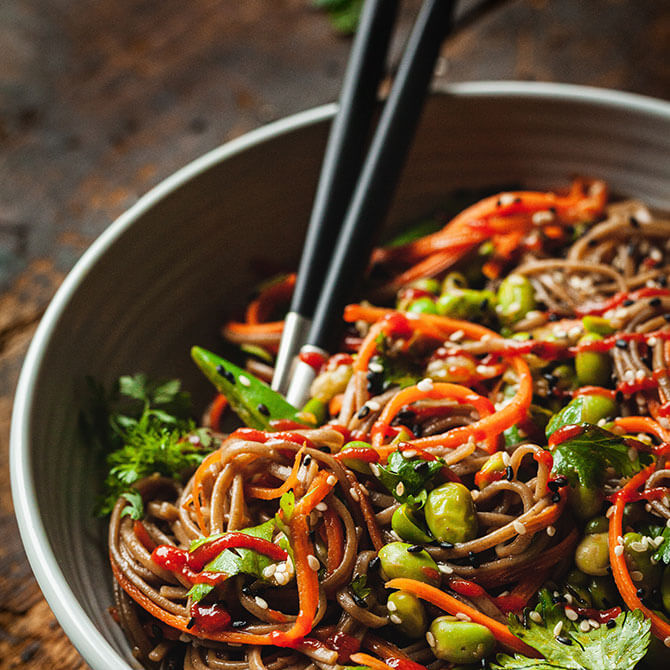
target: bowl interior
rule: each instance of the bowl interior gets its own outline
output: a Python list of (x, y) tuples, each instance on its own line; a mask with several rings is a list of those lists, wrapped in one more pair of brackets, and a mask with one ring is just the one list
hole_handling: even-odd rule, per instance
[[(106, 610), (112, 602), (111, 575), (107, 564), (104, 528), (91, 514), (100, 481), (89, 446), (80, 439), (77, 427), (88, 375), (108, 385), (120, 375), (142, 370), (153, 376), (180, 376), (200, 404), (211, 392), (189, 360), (190, 345), (219, 346), (217, 336), (225, 315), (242, 306), (258, 278), (295, 265), (307, 221), (333, 106), (303, 114), (208, 154), (153, 191), (121, 219), (94, 245), (67, 279), (41, 325), (29, 353), (18, 390), (12, 430), (12, 482), (20, 528), (36, 576), (63, 627), (93, 668), (125, 668), (134, 665), (126, 641)], [(670, 209), (670, 105), (629, 96), (561, 86), (475, 84), (457, 86), (430, 99), (388, 221), (410, 220), (434, 210), (455, 189), (518, 183), (540, 187), (566, 184), (575, 173), (606, 178), (615, 193), (637, 196), (657, 208)]]

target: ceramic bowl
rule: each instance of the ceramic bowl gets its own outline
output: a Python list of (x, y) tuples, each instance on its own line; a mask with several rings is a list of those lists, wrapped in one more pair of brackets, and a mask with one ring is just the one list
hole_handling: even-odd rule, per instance
[[(106, 558), (105, 526), (91, 514), (101, 479), (89, 446), (78, 435), (78, 416), (84, 400), (86, 375), (108, 384), (121, 375), (142, 370), (153, 376), (180, 376), (200, 403), (211, 391), (189, 360), (190, 345), (215, 346), (224, 314), (240, 305), (259, 276), (274, 264), (284, 266), (297, 261), (334, 105), (327, 105), (274, 123), (209, 152), (161, 183), (111, 225), (87, 251), (63, 283), (44, 316), (28, 352), (18, 386), (11, 430), (11, 479), (17, 518), (30, 563), (48, 602), (68, 636), (93, 670), (136, 668), (124, 636), (111, 617), (112, 579)], [(473, 83), (453, 86), (431, 96), (390, 214), (390, 221), (410, 220), (434, 210), (450, 191), (461, 188), (483, 188), (515, 182), (538, 188), (566, 184), (575, 173), (605, 178), (617, 194), (638, 197), (655, 207), (670, 209), (670, 104), (617, 92), (560, 85), (521, 83)]]

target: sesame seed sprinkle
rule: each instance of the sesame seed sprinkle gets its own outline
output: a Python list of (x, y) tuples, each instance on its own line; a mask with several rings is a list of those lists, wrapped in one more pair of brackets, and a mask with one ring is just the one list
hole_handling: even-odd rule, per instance
[(578, 619), (578, 615), (576, 611), (571, 608), (566, 607), (565, 610), (566, 617), (571, 621), (575, 621)]
[(392, 623), (397, 624), (401, 624), (402, 622), (401, 618), (396, 614), (391, 614), (389, 617), (389, 619)]
[(244, 375), (240, 375), (238, 379), (239, 379), (239, 381), (242, 386), (249, 387), (251, 383), (249, 379), (249, 378)]
[(426, 639), (429, 645), (429, 646), (434, 647), (435, 645), (435, 638), (433, 634), (429, 631), (426, 634)]
[(526, 534), (527, 530), (525, 526), (521, 521), (515, 520), (512, 524), (512, 525), (514, 529), (519, 535), (523, 535)]
[(615, 555), (620, 556), (622, 555), (624, 550), (623, 545), (618, 545), (614, 547), (614, 551)]
[(331, 474), (326, 480), (326, 483), (330, 486), (335, 486), (337, 483), (337, 477)]
[(562, 631), (563, 625), (563, 621), (559, 620), (554, 627), (553, 632), (554, 636), (559, 636)]
[(423, 393), (427, 393), (433, 390), (433, 381), (429, 378), (425, 378), (418, 382), (417, 386), (418, 390)]
[(546, 528), (546, 532), (548, 536), (552, 537), (555, 535), (556, 531), (555, 527), (551, 525), (550, 525)]
[(462, 621), (471, 621), (471, 618), (466, 614), (462, 612), (457, 612), (455, 615), (456, 618)]
[(542, 617), (539, 612), (538, 612), (534, 610), (530, 612), (529, 616), (531, 620), (537, 623), (542, 623)]
[(318, 571), (320, 567), (320, 563), (317, 557), (312, 554), (308, 554), (307, 561), (310, 568), (314, 571)]
[(580, 622), (579, 627), (582, 632), (588, 632), (590, 629), (590, 625), (588, 621), (584, 620)]
[(257, 606), (262, 609), (268, 609), (268, 604), (264, 599), (259, 596), (255, 596), (254, 600)]
[(387, 603), (387, 609), (391, 612), (393, 612), (397, 610), (397, 606), (395, 602), (391, 600), (390, 599)]

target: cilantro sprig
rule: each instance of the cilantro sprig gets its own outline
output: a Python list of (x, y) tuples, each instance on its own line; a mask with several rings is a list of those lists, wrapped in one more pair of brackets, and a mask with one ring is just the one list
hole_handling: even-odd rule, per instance
[(141, 518), (142, 508), (140, 495), (130, 489), (141, 478), (157, 473), (167, 477), (179, 477), (185, 472), (198, 466), (210, 450), (211, 438), (206, 430), (196, 428), (190, 416), (191, 406), (189, 395), (182, 391), (179, 380), (151, 381), (143, 373), (131, 376), (122, 376), (108, 397), (99, 386), (90, 381), (92, 391), (92, 405), (88, 414), (81, 418), (85, 438), (102, 449), (108, 471), (103, 487), (104, 491), (97, 507), (97, 513), (103, 516), (110, 513), (119, 496), (123, 494), (129, 503), (124, 512), (135, 519)]
[(631, 447), (635, 447), (636, 441), (618, 436), (611, 432), (592, 424), (584, 423), (582, 432), (575, 436), (558, 444), (552, 452), (554, 461), (552, 473), (556, 475), (564, 475), (573, 487), (578, 485), (590, 489), (600, 487), (604, 481), (606, 468), (613, 468), (618, 476), (629, 477), (641, 470), (641, 463), (636, 451), (631, 451)]
[[(545, 659), (533, 659), (518, 654), (513, 657), (500, 653), (492, 666), (493, 670), (520, 670), (524, 669), (549, 670), (632, 670), (645, 655), (650, 641), (650, 622), (639, 610), (622, 612), (615, 620), (615, 626), (611, 628), (604, 626), (584, 632), (576, 625), (565, 617), (563, 607), (552, 603), (548, 591), (542, 590), (536, 610), (542, 616), (542, 623), (528, 622), (528, 628), (524, 627), (515, 617), (511, 617), (509, 627), (514, 634), (543, 655)], [(559, 640), (553, 631), (559, 622), (562, 622)]]
[(430, 461), (419, 458), (407, 458), (400, 450), (390, 453), (386, 466), (379, 466), (379, 473), (378, 477), (383, 486), (400, 502), (406, 503), (421, 508), (425, 502), (428, 488), (445, 464), (442, 458)]

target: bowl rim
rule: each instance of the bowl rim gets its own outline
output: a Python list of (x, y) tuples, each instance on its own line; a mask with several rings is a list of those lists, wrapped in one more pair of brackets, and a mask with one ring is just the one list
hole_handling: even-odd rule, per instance
[[(157, 203), (189, 181), (221, 162), (277, 136), (330, 119), (337, 109), (337, 103), (329, 103), (294, 114), (261, 127), (217, 147), (192, 161), (156, 185), (107, 227), (83, 254), (67, 275), (49, 304), (32, 339), (23, 363), (15, 393), (10, 430), (10, 478), (13, 502), (21, 538), (32, 570), (50, 607), (64, 631), (86, 662), (97, 670), (104, 668), (127, 670), (131, 667), (103, 636), (89, 618), (69, 586), (50, 546), (45, 528), (37, 507), (30, 449), (31, 433), (30, 422), (34, 411), (35, 389), (48, 343), (75, 292), (104, 253), (133, 223)], [(463, 98), (484, 97), (519, 99), (539, 99), (590, 104), (606, 108), (630, 110), (670, 122), (670, 102), (637, 94), (588, 86), (559, 83), (515, 81), (478, 81), (434, 86), (435, 93)]]

